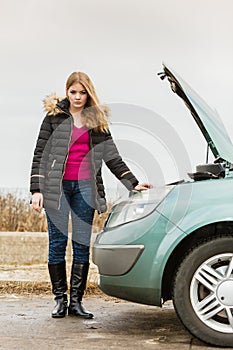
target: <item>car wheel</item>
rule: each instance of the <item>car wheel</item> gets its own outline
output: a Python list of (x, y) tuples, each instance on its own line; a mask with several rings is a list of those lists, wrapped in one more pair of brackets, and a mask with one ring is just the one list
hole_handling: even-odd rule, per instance
[(219, 236), (207, 241), (204, 241), (190, 251), (186, 256), (179, 267), (174, 278), (173, 291), (173, 301), (175, 309), (184, 326), (195, 336), (201, 340), (213, 345), (218, 346), (233, 347), (233, 237), (225, 236)]

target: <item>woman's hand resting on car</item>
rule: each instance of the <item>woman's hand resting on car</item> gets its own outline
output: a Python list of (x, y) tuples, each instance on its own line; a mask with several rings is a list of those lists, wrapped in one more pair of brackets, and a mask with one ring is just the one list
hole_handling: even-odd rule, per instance
[(139, 184), (133, 188), (135, 189), (133, 190), (139, 191), (151, 189), (153, 187), (152, 185), (147, 183), (142, 183), (144, 184)]

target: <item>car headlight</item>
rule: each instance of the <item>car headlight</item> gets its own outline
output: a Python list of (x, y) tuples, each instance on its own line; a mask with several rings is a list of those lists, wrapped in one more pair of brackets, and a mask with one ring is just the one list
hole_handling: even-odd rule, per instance
[(112, 210), (105, 225), (105, 228), (111, 228), (133, 221), (140, 219), (150, 214), (166, 196), (171, 190), (175, 186), (162, 186), (164, 187), (159, 187), (144, 191), (139, 192), (135, 192), (130, 196), (128, 200), (119, 203), (113, 206)]

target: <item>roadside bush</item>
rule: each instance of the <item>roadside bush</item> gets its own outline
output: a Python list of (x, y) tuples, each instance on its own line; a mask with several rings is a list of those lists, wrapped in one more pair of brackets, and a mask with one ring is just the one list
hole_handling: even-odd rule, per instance
[(47, 231), (47, 226), (45, 216), (44, 214), (38, 214), (32, 210), (29, 204), (29, 200), (23, 198), (17, 197), (17, 194), (8, 193), (6, 194), (0, 194), (0, 208), (1, 216), (0, 227), (0, 231), (18, 231), (23, 232), (28, 231), (39, 232), (43, 232)]

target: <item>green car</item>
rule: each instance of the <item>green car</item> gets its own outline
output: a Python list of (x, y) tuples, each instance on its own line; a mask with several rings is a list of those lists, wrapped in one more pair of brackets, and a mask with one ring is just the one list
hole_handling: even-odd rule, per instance
[(233, 145), (218, 115), (171, 69), (164, 65), (161, 79), (167, 78), (173, 91), (183, 99), (204, 136), (216, 160), (211, 164), (198, 165), (195, 172), (189, 174), (190, 181), (182, 181), (145, 191), (130, 194), (128, 199), (114, 205), (103, 230), (97, 237), (93, 247), (93, 261), (98, 267), (100, 275), (99, 288), (108, 295), (143, 304), (160, 306), (168, 300), (172, 300), (177, 314), (184, 325), (194, 336), (212, 345), (233, 347), (233, 170), (231, 165), (233, 161)]

